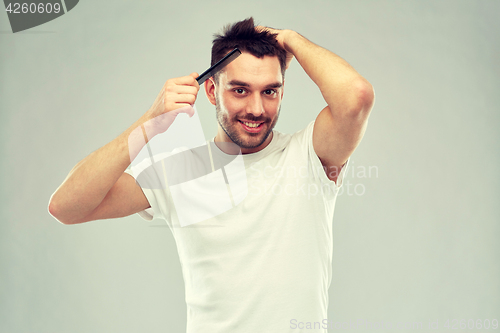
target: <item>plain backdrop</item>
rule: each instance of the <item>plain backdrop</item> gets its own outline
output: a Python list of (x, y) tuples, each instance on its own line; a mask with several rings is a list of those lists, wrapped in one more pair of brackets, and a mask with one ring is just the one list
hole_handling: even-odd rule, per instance
[[(183, 280), (172, 234), (161, 219), (146, 223), (138, 216), (66, 226), (53, 219), (47, 212), (48, 199), (76, 163), (120, 134), (149, 108), (166, 79), (203, 71), (209, 66), (212, 36), (225, 25), (252, 16), (259, 24), (292, 29), (344, 58), (375, 87), (376, 101), (364, 139), (352, 157), (344, 187), (337, 200), (334, 222), (333, 280), (330, 288), (329, 331), (363, 332), (380, 331), (408, 332), (425, 331), (430, 321), (439, 325), (435, 332), (449, 332), (453, 320), (500, 320), (500, 179), (499, 175), (500, 75), (500, 1), (168, 1), (81, 1), (74, 9), (54, 21), (13, 35), (5, 12), (0, 13), (0, 137), (1, 141), (0, 278), (0, 332), (19, 332), (184, 332), (186, 317)], [(290, 134), (305, 127), (326, 106), (319, 91), (295, 60), (286, 74), (284, 103), (276, 129)], [(201, 91), (196, 104), (207, 139), (216, 133), (215, 111)], [(380, 323), (423, 323), (423, 329), (401, 327), (390, 330), (333, 326), (358, 320)]]

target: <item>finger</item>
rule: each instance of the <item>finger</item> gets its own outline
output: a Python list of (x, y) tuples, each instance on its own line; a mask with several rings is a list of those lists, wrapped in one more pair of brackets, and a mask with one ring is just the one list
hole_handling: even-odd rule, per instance
[(278, 34), (280, 33), (280, 29), (276, 29), (271, 27), (263, 26), (256, 26), (255, 28), (258, 32), (267, 31), (272, 34)]
[(198, 84), (196, 80), (196, 78), (191, 75), (186, 76), (180, 77), (179, 77), (168, 80), (167, 83), (172, 83), (182, 85), (191, 85), (195, 86)]
[(193, 85), (199, 89), (200, 86), (199, 85), (198, 81), (196, 80), (199, 76), (200, 75), (196, 72), (194, 72), (189, 75), (195, 79), (195, 84)]
[(254, 28), (259, 32), (267, 30), (273, 30), (272, 28), (265, 26), (261, 26), (259, 25)]
[(192, 105), (195, 103), (196, 99), (196, 95), (192, 94), (174, 94), (176, 95), (169, 96), (167, 103), (176, 104), (183, 103)]
[(180, 113), (185, 113), (189, 115), (189, 117), (192, 117), (194, 115), (195, 111), (192, 105), (186, 104), (188, 105), (183, 104), (179, 104), (180, 107), (172, 112), (176, 113), (174, 114), (177, 115)]
[(176, 114), (183, 113), (187, 113), (190, 117), (195, 113), (190, 111), (193, 107), (193, 105), (188, 103), (176, 103), (171, 106), (170, 109), (166, 114), (172, 114), (174, 117), (178, 115)]
[(166, 94), (192, 94), (196, 95), (198, 93), (199, 89), (200, 88), (190, 85), (169, 85), (165, 87), (165, 90)]

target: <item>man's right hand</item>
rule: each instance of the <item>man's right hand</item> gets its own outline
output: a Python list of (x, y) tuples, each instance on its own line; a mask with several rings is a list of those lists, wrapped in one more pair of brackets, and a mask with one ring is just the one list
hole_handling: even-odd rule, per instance
[(167, 80), (154, 102), (152, 106), (139, 120), (139, 125), (130, 134), (128, 140), (129, 154), (131, 163), (135, 158), (144, 145), (157, 135), (167, 131), (176, 118), (179, 113), (187, 113), (191, 118), (194, 114), (194, 110), (192, 106), (195, 102), (200, 87), (196, 79), (199, 75), (195, 72), (187, 76), (175, 78)]
[(195, 72), (190, 75), (167, 80), (150, 109), (146, 112), (147, 118), (152, 119), (165, 113), (194, 105), (200, 87), (196, 79), (199, 75)]

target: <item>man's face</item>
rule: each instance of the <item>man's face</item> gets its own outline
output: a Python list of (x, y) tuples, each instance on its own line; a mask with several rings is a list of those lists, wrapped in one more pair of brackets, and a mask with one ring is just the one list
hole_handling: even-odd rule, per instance
[[(229, 64), (219, 76), (218, 83), (214, 88), (213, 94), (215, 102), (219, 127), (216, 141), (233, 142), (239, 146), (243, 153), (251, 153), (263, 149), (272, 140), (272, 131), (278, 119), (283, 92), (283, 81), (279, 61), (277, 57), (266, 56), (262, 58), (258, 58), (248, 53), (242, 53), (238, 58)], [(209, 95), (210, 88), (206, 91)]]

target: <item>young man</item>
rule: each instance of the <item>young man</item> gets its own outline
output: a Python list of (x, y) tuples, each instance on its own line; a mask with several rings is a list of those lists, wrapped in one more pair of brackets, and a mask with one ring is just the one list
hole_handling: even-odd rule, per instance
[[(141, 188), (126, 169), (130, 161), (151, 137), (169, 127), (156, 119), (186, 110), (195, 102), (199, 87), (195, 79), (198, 74), (168, 80), (152, 106), (138, 121), (113, 141), (93, 153), (76, 165), (52, 197), (49, 206), (50, 213), (64, 224), (72, 224), (101, 219), (121, 217), (139, 212), (146, 219), (163, 218), (170, 226), (176, 241), (184, 276), (188, 314), (187, 332), (326, 332), (328, 289), (331, 279), (332, 239), (332, 220), (335, 201), (348, 160), (363, 136), (374, 98), (372, 86), (340, 57), (314, 44), (294, 31), (255, 27), (252, 18), (231, 25), (213, 41), (212, 65), (237, 46), (243, 53), (216, 75), (205, 82), (205, 91), (210, 102), (216, 106), (218, 129), (211, 154), (222, 156), (232, 155), (222, 143), (235, 143), (241, 150), (249, 189), (247, 195), (232, 208), (189, 227), (179, 226), (179, 214), (173, 201), (171, 186), (163, 188)], [(320, 89), (327, 105), (305, 129), (292, 135), (286, 135), (273, 130), (278, 119), (283, 93), (285, 71), (293, 56)], [(206, 209), (193, 203), (192, 210)], [(294, 112), (313, 112), (307, 109)], [(153, 122), (156, 129), (150, 130)]]

